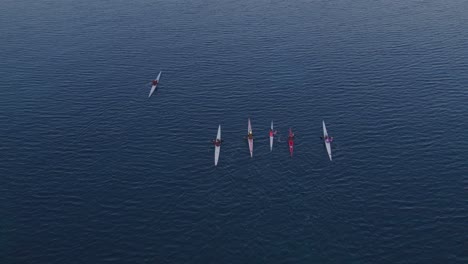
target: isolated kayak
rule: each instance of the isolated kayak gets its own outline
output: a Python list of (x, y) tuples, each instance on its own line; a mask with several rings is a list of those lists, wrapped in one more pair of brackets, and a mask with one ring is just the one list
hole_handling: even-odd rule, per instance
[(160, 72), (159, 73), (156, 79), (154, 80), (158, 83), (154, 85), (152, 85), (151, 90), (149, 94), (148, 98), (152, 96), (152, 95), (156, 89), (159, 82), (162, 71)]
[[(219, 158), (220, 152), (220, 144), (219, 146), (215, 145), (215, 147), (214, 162), (215, 166), (217, 166)], [(221, 125), (219, 125), (219, 126), (216, 139), (217, 140), (221, 141)]]
[(272, 151), (274, 138), (273, 123), (273, 121), (271, 121), (271, 128), (269, 133), (270, 141), (270, 151)]
[[(249, 149), (251, 157), (253, 157), (253, 135), (252, 138), (247, 137), (249, 138), (248, 139)], [(248, 135), (250, 134), (254, 134), (252, 132), (251, 122), (249, 117), (248, 122)]]
[(326, 127), (324, 120), (323, 122), (323, 132), (324, 136), (323, 137), (326, 148), (330, 161), (332, 160), (331, 145), (332, 144), (325, 139), (329, 136), (328, 135)]
[(294, 134), (292, 132), (291, 128), (289, 128), (288, 144), (289, 146), (290, 155), (291, 157), (293, 156), (294, 146)]

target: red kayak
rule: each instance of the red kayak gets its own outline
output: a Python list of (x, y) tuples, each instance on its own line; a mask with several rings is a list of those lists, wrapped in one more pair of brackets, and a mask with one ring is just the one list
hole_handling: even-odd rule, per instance
[(294, 144), (294, 134), (291, 129), (290, 127), (289, 131), (288, 142), (290, 154), (291, 158), (293, 156)]

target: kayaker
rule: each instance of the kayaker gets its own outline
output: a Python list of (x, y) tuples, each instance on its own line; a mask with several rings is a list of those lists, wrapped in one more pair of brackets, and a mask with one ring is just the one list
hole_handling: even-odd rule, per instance
[(269, 134), (270, 137), (274, 137), (276, 135), (277, 131), (273, 131), (271, 128)]
[(325, 142), (330, 143), (333, 141), (333, 137), (331, 137), (325, 136)]
[(253, 139), (253, 135), (252, 131), (249, 131), (248, 136), (249, 139)]
[(220, 146), (223, 141), (224, 140), (215, 139), (217, 140), (213, 140), (214, 145), (216, 146)]
[(158, 84), (158, 80), (153, 80), (152, 83), (153, 86), (156, 86)]

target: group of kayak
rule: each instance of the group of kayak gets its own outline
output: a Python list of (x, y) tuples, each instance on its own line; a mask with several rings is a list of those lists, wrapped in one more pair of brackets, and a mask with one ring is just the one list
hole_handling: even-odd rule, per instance
[[(220, 152), (221, 143), (223, 142), (221, 139), (221, 125), (219, 125), (217, 135), (215, 140), (212, 141), (215, 146), (215, 166), (217, 166), (219, 158)], [(322, 138), (326, 147), (327, 152), (330, 160), (332, 160), (331, 149), (331, 142), (333, 141), (333, 137), (329, 137), (326, 128), (324, 120), (323, 122), (323, 136)], [(246, 138), (248, 141), (250, 156), (253, 157), (253, 138), (254, 140), (251, 124), (250, 117), (248, 120), (248, 132)], [(288, 144), (291, 158), (293, 156), (294, 148), (294, 134), (291, 128), (289, 128), (288, 140)], [(153, 93), (157, 90), (157, 87), (159, 83), (162, 72), (161, 70), (156, 78), (151, 81), (151, 89), (148, 97), (151, 97)], [(269, 133), (270, 143), (270, 151), (272, 151), (273, 147), (274, 138), (277, 133), (273, 128), (273, 122), (272, 120)]]
[[(215, 147), (215, 152), (214, 161), (216, 167), (219, 159), (220, 152), (220, 148), (223, 141), (221, 138), (221, 125), (219, 125), (217, 135), (215, 140), (212, 141)], [(323, 136), (322, 138), (324, 142), (330, 161), (332, 160), (331, 147), (331, 142), (333, 141), (333, 137), (329, 137), (324, 120), (323, 123)], [(248, 142), (249, 150), (251, 158), (253, 157), (253, 142), (254, 138), (250, 118), (248, 120), (248, 129), (246, 138)], [(291, 157), (293, 156), (294, 148), (294, 134), (291, 128), (289, 128), (288, 139), (289, 152)], [(273, 127), (273, 121), (271, 121), (271, 125), (269, 133), (270, 143), (270, 151), (273, 151), (273, 146), (274, 138), (277, 133)]]

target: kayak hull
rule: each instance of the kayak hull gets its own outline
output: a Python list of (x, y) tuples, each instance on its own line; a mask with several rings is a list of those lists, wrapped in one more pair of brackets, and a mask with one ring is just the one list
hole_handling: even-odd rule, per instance
[[(248, 138), (248, 142), (251, 159), (253, 156), (253, 137), (252, 139)], [(248, 120), (248, 132), (249, 134), (252, 130), (250, 118)]]
[[(274, 139), (274, 136), (270, 136), (270, 151), (272, 151)], [(273, 131), (273, 120), (271, 123), (271, 131)]]
[[(294, 140), (290, 139), (288, 139), (288, 144), (290, 153), (290, 157), (294, 156), (293, 155), (294, 149)], [(293, 134), (291, 128), (289, 130), (289, 137), (293, 136)]]
[[(220, 146), (216, 146), (215, 144), (215, 148), (214, 161), (215, 166), (217, 166), (219, 160), (220, 150)], [(216, 139), (219, 140), (221, 140), (221, 126), (219, 125)]]
[(330, 161), (332, 161), (332, 157), (331, 144), (330, 142), (326, 142), (325, 137), (329, 136), (328, 135), (325, 123), (323, 120), (323, 132), (324, 142)]
[[(152, 96), (152, 95), (156, 89), (157, 87), (157, 83), (156, 85), (152, 85), (148, 98)], [(159, 83), (160, 78), (162, 73), (162, 71), (160, 72), (159, 73), (157, 77), (155, 80)]]
[(157, 86), (158, 85), (152, 85), (151, 90), (149, 94), (148, 98), (151, 97), (155, 90), (156, 90)]

